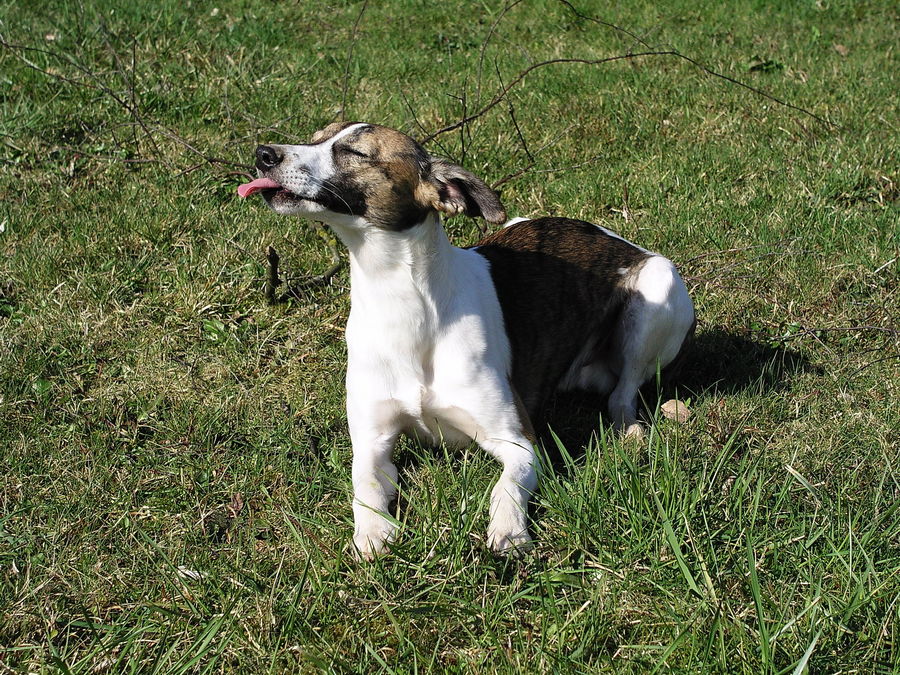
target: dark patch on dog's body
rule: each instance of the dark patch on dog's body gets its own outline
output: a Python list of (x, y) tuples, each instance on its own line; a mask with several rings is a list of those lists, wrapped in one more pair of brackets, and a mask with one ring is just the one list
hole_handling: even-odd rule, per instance
[(517, 223), (486, 237), (475, 250), (486, 258), (501, 307), (512, 354), (512, 381), (530, 416), (535, 417), (588, 344), (598, 359), (602, 357), (629, 292), (627, 282), (650, 254), (590, 223), (563, 218), (546, 217)]

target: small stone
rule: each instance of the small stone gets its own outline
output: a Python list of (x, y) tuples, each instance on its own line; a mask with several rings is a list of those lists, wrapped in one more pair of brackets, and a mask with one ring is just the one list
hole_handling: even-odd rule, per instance
[(662, 404), (661, 409), (662, 414), (668, 419), (674, 420), (680, 423), (684, 423), (691, 417), (692, 413), (684, 403), (676, 399), (671, 399)]

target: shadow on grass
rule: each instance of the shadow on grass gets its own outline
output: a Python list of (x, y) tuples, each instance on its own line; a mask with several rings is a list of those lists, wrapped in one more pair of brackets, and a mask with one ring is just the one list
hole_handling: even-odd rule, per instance
[[(716, 329), (699, 332), (689, 347), (677, 374), (668, 381), (663, 381), (659, 390), (655, 382), (646, 385), (640, 390), (647, 407), (651, 410), (660, 402), (673, 398), (697, 400), (711, 396), (727, 396), (747, 392), (763, 395), (783, 388), (794, 373), (820, 369), (796, 351), (763, 343), (744, 336)], [(606, 414), (606, 397), (578, 392), (558, 394), (551, 402), (545, 420), (537, 426), (539, 438), (547, 450), (550, 459), (555, 463), (559, 455), (550, 428), (574, 457), (581, 454), (601, 424), (609, 424)]]

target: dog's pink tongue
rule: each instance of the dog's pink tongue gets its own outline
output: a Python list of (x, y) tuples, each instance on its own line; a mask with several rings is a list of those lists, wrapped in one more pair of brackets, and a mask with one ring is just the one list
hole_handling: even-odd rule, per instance
[(248, 183), (238, 186), (237, 191), (241, 198), (246, 198), (260, 191), (267, 189), (277, 189), (282, 187), (280, 184), (268, 178), (258, 178)]

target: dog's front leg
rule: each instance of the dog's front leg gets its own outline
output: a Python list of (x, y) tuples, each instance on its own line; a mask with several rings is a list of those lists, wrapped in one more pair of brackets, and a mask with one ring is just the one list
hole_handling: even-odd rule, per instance
[(502, 464), (503, 470), (500, 478), (492, 489), (490, 507), (490, 517), (487, 535), (488, 546), (496, 553), (503, 555), (520, 551), (528, 547), (531, 541), (531, 537), (528, 531), (528, 506), (530, 498), (537, 485), (536, 459), (532, 445), (526, 438), (522, 437), (512, 441), (492, 440), (480, 441), (481, 445)]
[(400, 430), (373, 424), (370, 415), (351, 415), (349, 419), (353, 453), (352, 476), (353, 490), (354, 544), (364, 559), (371, 560), (385, 551), (387, 546), (395, 538), (396, 526), (388, 514), (389, 505), (396, 495), (398, 472), (391, 458)]

